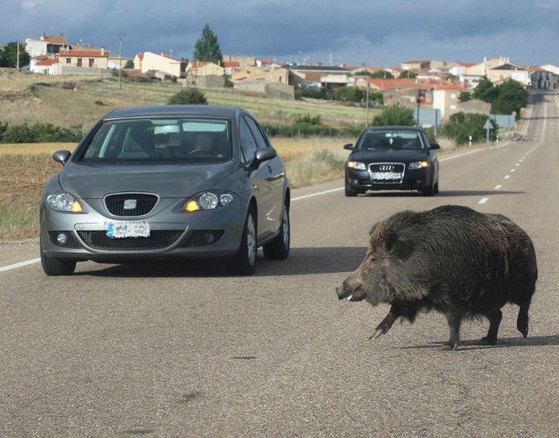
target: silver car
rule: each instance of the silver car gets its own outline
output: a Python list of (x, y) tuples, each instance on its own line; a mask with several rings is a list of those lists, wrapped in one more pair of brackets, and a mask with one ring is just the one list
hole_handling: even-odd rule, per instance
[(271, 259), (284, 259), (288, 257), (290, 246), (290, 190), (283, 162), (271, 145), (262, 128), (252, 115), (240, 108), (198, 105), (178, 105), (131, 108), (113, 111), (97, 122), (72, 153), (65, 150), (56, 152), (52, 157), (64, 167), (46, 183), (40, 206), (40, 252), (43, 270), (48, 275), (69, 275), (75, 272), (76, 262), (90, 260), (105, 263), (125, 263), (130, 261), (163, 258), (219, 258), (237, 273), (250, 274), (254, 272), (258, 247), (262, 246), (265, 257)]

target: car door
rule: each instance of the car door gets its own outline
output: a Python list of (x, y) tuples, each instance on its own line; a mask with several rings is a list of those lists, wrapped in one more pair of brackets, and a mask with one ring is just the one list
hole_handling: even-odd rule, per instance
[[(278, 173), (277, 164), (273, 164), (275, 160), (270, 160), (259, 164), (257, 168), (251, 170), (249, 177), (255, 188), (256, 197), (258, 205), (258, 238), (262, 239), (275, 232), (279, 227), (282, 212), (281, 209), (282, 205), (281, 180), (279, 182), (280, 187), (278, 187)], [(256, 122), (250, 116), (242, 115), (240, 122), (240, 132), (241, 146), (243, 153), (249, 163), (253, 160), (257, 149), (265, 147), (270, 147), (260, 130)], [(278, 188), (280, 194), (278, 199)]]

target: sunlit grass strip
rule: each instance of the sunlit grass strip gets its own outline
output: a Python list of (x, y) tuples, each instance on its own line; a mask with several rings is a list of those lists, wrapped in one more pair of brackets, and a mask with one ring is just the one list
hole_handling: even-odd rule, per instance
[(6, 241), (30, 237), (35, 237), (38, 235), (39, 215), (38, 205), (36, 206), (12, 206), (0, 205), (0, 240)]

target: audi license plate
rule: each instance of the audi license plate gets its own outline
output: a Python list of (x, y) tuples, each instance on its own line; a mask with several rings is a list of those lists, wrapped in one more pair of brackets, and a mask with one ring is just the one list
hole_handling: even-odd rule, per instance
[(401, 174), (397, 172), (373, 172), (372, 175), (372, 179), (375, 181), (389, 181), (400, 180), (401, 178)]
[(142, 221), (120, 221), (118, 222), (108, 222), (106, 228), (107, 232), (106, 233), (107, 237), (112, 238), (150, 237), (150, 227), (148, 222)]

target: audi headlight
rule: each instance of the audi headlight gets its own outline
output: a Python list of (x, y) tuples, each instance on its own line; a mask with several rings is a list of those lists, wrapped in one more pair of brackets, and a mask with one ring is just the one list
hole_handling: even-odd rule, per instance
[(410, 163), (408, 167), (411, 170), (424, 168), (428, 168), (429, 166), (429, 162), (425, 160), (421, 161), (419, 161)]
[(358, 170), (366, 170), (366, 164), (361, 162), (355, 161), (349, 161), (348, 160), (347, 165), (348, 168), (352, 168)]
[(220, 193), (207, 191), (209, 192), (204, 192), (186, 201), (181, 209), (187, 212), (192, 212), (204, 210), (212, 210), (223, 207), (229, 204), (234, 198), (232, 194), (226, 192)]
[(82, 213), (84, 210), (79, 200), (72, 195), (66, 192), (61, 192), (63, 193), (51, 194), (46, 197), (46, 204), (51, 208), (55, 210), (63, 212), (76, 213)]

